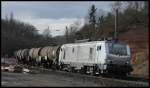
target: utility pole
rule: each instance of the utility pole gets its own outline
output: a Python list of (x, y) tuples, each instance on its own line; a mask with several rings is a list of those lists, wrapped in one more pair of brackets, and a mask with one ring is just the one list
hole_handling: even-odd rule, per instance
[(118, 8), (116, 9), (115, 18), (115, 31), (114, 35), (115, 41), (117, 39), (117, 35), (118, 23)]
[(69, 38), (68, 33), (68, 27), (66, 25), (66, 35), (65, 33), (66, 37), (66, 43), (70, 42), (69, 41), (68, 36)]

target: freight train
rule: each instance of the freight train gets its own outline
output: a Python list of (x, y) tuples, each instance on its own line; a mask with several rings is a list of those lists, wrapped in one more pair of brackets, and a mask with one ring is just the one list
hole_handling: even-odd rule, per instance
[(17, 51), (14, 53), (16, 58), (18, 59), (18, 63), (31, 66), (37, 66), (47, 68), (51, 68), (57, 70), (61, 70), (71, 72), (79, 72), (85, 74), (99, 75), (102, 74), (113, 74), (122, 75), (126, 76), (128, 73), (129, 75), (132, 70), (132, 67), (130, 63), (130, 59), (131, 55), (129, 45), (121, 43), (110, 41), (105, 40), (101, 41), (94, 41), (75, 43), (65, 44), (57, 46), (49, 46), (37, 48), (25, 49), (21, 49)]

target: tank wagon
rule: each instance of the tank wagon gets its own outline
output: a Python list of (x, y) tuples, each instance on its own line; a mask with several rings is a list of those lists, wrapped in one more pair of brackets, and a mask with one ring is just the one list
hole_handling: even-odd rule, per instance
[[(48, 68), (52, 68), (54, 67), (58, 69), (56, 70), (62, 70), (74, 72), (79, 72), (87, 74), (92, 74), (96, 75), (103, 74), (110, 74), (108, 73), (114, 74), (125, 75), (129, 74), (132, 70), (132, 66), (130, 64), (130, 57), (131, 57), (130, 53), (130, 49), (128, 45), (127, 44), (112, 42), (114, 41), (108, 41), (104, 40), (106, 41), (93, 41), (81, 43), (76, 43), (64, 44), (60, 46), (48, 46), (40, 48), (32, 48), (27, 51), (29, 53), (25, 55), (27, 60), (27, 55), (29, 58), (29, 62), (32, 63), (28, 65), (33, 65), (42, 66)], [(15, 54), (19, 61), (23, 59), (22, 56), (24, 55), (20, 55), (20, 51), (25, 52), (25, 50), (20, 50), (16, 52), (15, 53)]]
[(23, 62), (23, 64), (26, 64), (27, 65), (29, 61), (28, 60), (28, 55), (29, 49), (23, 49), (21, 52), (21, 58)]
[(34, 62), (34, 64), (36, 67), (39, 63), (38, 59), (39, 57), (39, 52), (41, 48), (33, 48), (32, 54), (31, 57)]
[(21, 54), (21, 49), (15, 52), (15, 56), (17, 59), (19, 64), (20, 63), (22, 62), (20, 52)]
[(45, 67), (49, 68), (52, 67), (52, 64), (56, 64), (56, 59), (59, 59), (56, 57), (58, 57), (57, 53), (59, 46), (46, 46), (48, 47), (43, 47), (39, 52), (39, 61), (41, 61), (41, 64)]

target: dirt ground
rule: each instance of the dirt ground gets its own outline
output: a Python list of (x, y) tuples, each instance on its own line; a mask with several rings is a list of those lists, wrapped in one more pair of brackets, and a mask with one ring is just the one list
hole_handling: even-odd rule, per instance
[(90, 80), (85, 82), (80, 80), (75, 80), (70, 77), (65, 77), (61, 75), (49, 74), (36, 74), (20, 73), (14, 73), (6, 72), (2, 72), (2, 80), (1, 82), (2, 86), (14, 86), (12, 87), (16, 86), (23, 87), (35, 86), (40, 87), (40, 86), (44, 87), (47, 86), (49, 87), (54, 86), (52, 87), (57, 86), (55, 87), (59, 86), (57, 87), (72, 86), (101, 86), (94, 83), (90, 82)]

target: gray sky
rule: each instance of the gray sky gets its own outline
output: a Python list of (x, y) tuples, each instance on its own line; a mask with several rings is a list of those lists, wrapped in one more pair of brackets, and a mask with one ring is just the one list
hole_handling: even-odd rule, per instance
[[(103, 12), (107, 12), (111, 10), (111, 8), (110, 4), (114, 2), (98, 1), (61, 1), (57, 2), (55, 1), (34, 1), (30, 2), (24, 1), (2, 1), (2, 17), (0, 18), (5, 18), (5, 16), (10, 14), (12, 11), (15, 19), (18, 19), (24, 22), (30, 23), (35, 26), (38, 30), (41, 30), (38, 32), (42, 33), (43, 29), (47, 28), (49, 26), (51, 32), (53, 36), (62, 35), (64, 34), (65, 26), (69, 26), (75, 22), (76, 21), (80, 21), (81, 25), (79, 26), (83, 26), (85, 17), (88, 13), (88, 10), (92, 4), (94, 4), (98, 10), (101, 9), (105, 11)], [(60, 30), (61, 31), (56, 31), (56, 30)]]

